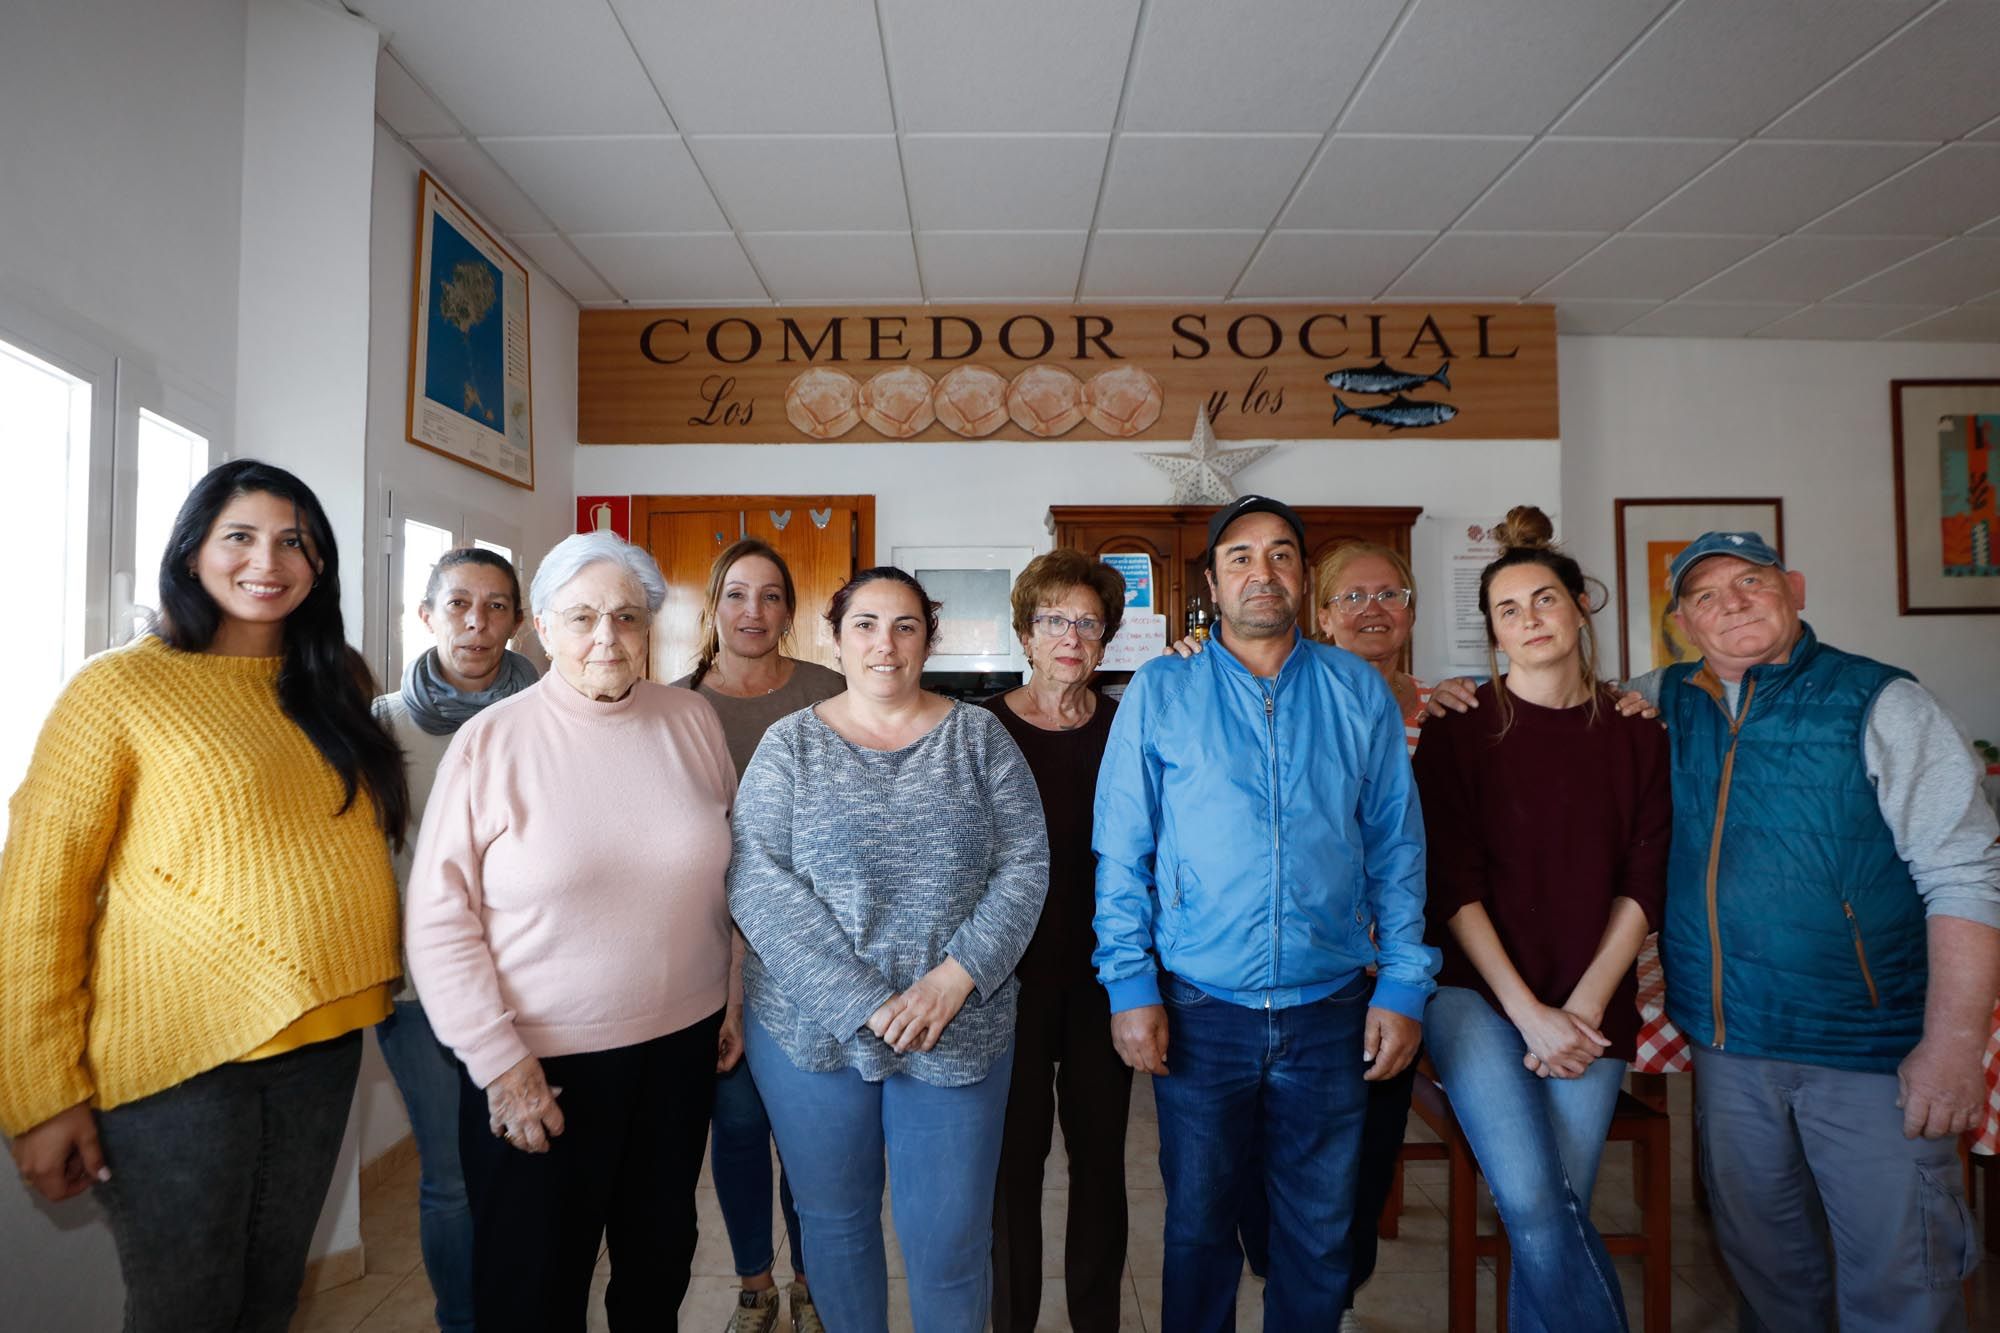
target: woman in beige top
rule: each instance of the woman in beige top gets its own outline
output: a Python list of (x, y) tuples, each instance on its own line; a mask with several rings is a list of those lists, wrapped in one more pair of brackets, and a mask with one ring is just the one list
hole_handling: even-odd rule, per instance
[[(739, 780), (766, 729), (775, 720), (845, 691), (842, 674), (783, 652), (796, 615), (796, 588), (784, 559), (767, 543), (748, 537), (720, 552), (712, 566), (699, 629), (701, 645), (693, 671), (673, 684), (698, 691), (717, 711)], [(772, 1333), (778, 1319), (778, 1296), (773, 1276), (775, 1260), (771, 1211), (771, 1125), (746, 1061), (718, 1074), (711, 1130), (712, 1175), (742, 1288), (728, 1333)], [(799, 1219), (781, 1166), (778, 1193), (790, 1243), (794, 1278), (790, 1288), (792, 1327), (800, 1333), (824, 1333), (807, 1285)], [(726, 1027), (741, 1034), (740, 987), (733, 986)], [(740, 968), (742, 943), (737, 935), (737, 963)]]

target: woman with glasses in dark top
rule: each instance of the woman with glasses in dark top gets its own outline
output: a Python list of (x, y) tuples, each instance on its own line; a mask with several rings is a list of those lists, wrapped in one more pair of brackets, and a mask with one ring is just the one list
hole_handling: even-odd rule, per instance
[(996, 1333), (1030, 1333), (1037, 1326), (1042, 1290), (1041, 1206), (1044, 1164), (1059, 1115), (1069, 1161), (1065, 1272), (1068, 1326), (1079, 1333), (1118, 1330), (1127, 1227), (1123, 1154), (1132, 1075), (1111, 1044), (1108, 997), (1093, 975), (1095, 872), (1091, 838), (1096, 779), (1116, 704), (1089, 686), (1123, 614), (1125, 581), (1116, 570), (1073, 549), (1056, 549), (1032, 560), (1012, 588), (1012, 623), (1032, 665), (1028, 684), (986, 702), (1019, 747), (1038, 786), (1049, 836), (1049, 892), (1033, 937), (1016, 970), (1020, 986), (1012, 1083), (1006, 1109), (995, 1203), (993, 1328)]

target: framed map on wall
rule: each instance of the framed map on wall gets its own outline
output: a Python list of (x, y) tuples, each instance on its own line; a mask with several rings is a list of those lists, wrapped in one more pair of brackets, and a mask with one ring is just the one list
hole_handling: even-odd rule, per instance
[(2000, 614), (2000, 501), (1996, 501), (1996, 485), (2000, 485), (2000, 380), (1896, 380), (1891, 383), (1900, 614)]
[(534, 474), (528, 271), (427, 172), (422, 172), (420, 189), (405, 435), (410, 442), (527, 489), (534, 489)]
[(1621, 679), (1626, 679), (1698, 656), (1668, 614), (1667, 573), (1674, 558), (1698, 537), (1708, 531), (1756, 531), (1784, 555), (1783, 508), (1780, 498), (1651, 498), (1614, 500), (1617, 559)]

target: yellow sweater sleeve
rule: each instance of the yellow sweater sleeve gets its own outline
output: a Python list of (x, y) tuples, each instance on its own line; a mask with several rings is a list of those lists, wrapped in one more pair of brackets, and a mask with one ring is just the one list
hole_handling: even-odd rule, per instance
[(101, 688), (103, 672), (87, 667), (67, 686), (41, 731), (25, 780), (10, 802), (6, 847), (0, 858), (0, 1050), (0, 1125), (17, 1134), (94, 1095), (95, 1087), (85, 1057), (90, 996), (87, 987), (89, 950), (106, 865), (133, 770), (113, 703)]

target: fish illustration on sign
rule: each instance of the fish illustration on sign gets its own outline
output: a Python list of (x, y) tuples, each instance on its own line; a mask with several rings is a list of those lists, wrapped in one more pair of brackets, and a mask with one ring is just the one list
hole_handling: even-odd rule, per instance
[(1443, 363), (1435, 374), (1426, 375), (1400, 370), (1379, 359), (1374, 365), (1344, 368), (1325, 374), (1325, 381), (1336, 391), (1369, 394), (1394, 394), (1418, 388), (1427, 383), (1435, 382), (1447, 388), (1451, 387), (1448, 376), (1449, 362)]
[(1449, 421), (1458, 415), (1458, 409), (1451, 404), (1410, 399), (1399, 394), (1386, 403), (1356, 407), (1348, 405), (1335, 394), (1333, 424), (1337, 425), (1344, 416), (1353, 415), (1371, 424), (1396, 430), (1433, 427)]

